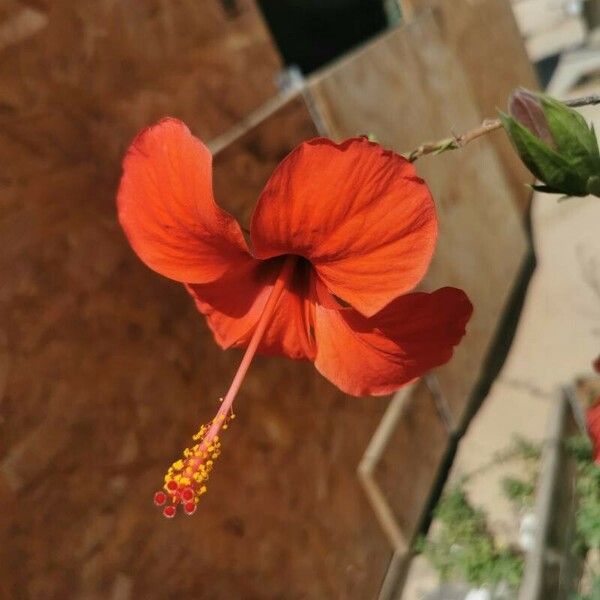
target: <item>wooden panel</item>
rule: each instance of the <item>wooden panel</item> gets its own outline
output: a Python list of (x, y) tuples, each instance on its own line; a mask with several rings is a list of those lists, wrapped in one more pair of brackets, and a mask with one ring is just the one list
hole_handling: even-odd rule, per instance
[(224, 207), (237, 216), (244, 226), (249, 227), (252, 210), (259, 194), (271, 173), (280, 161), (300, 142), (316, 136), (317, 131), (302, 95), (296, 95), (282, 102), (274, 102), (272, 112), (257, 124), (239, 132), (237, 137), (215, 153), (213, 183), (216, 196)]
[[(475, 306), (467, 337), (458, 349), (452, 361), (438, 371), (443, 391), (458, 419), (465, 407), (468, 396), (480, 374), (482, 364), (525, 252), (526, 243), (510, 183), (490, 141), (481, 140), (464, 149), (437, 157), (430, 156), (418, 162), (417, 169), (430, 185), (436, 200), (441, 228), (437, 252), (423, 287), (429, 290), (446, 285), (452, 285), (465, 289)], [(454, 53), (448, 48), (434, 16), (430, 14), (380, 38), (353, 56), (337, 64), (310, 82), (310, 91), (333, 137), (342, 138), (361, 133), (372, 133), (383, 145), (402, 152), (411, 149), (424, 140), (441, 138), (453, 129), (462, 130), (479, 121), (480, 114), (463, 69)]]
[(433, 0), (398, 0), (402, 15), (404, 19), (409, 20), (415, 17), (418, 13), (427, 8), (428, 8)]
[(424, 382), (420, 382), (407, 400), (398, 424), (378, 465), (375, 475), (394, 513), (405, 539), (410, 543), (416, 533), (434, 481), (447, 447), (448, 433), (438, 414), (434, 399)]
[[(474, 2), (444, 0), (437, 5), (436, 14), (445, 42), (456, 52), (470, 85), (471, 92), (482, 118), (497, 116), (498, 109), (506, 110), (508, 99), (513, 90), (519, 86), (537, 90), (538, 82), (518, 29), (509, 3), (505, 0), (478, 0)], [(524, 184), (533, 182), (532, 176), (522, 164), (504, 132), (500, 131), (491, 135), (490, 140), (499, 156), (512, 187), (515, 200), (524, 213), (528, 211), (532, 192)]]
[[(152, 503), (152, 494), (161, 483), (165, 468), (176, 458), (200, 422), (210, 419), (237, 366), (241, 352), (219, 350), (182, 286), (149, 272), (133, 254), (117, 224), (113, 199), (118, 171), (90, 159), (64, 167), (42, 170), (33, 151), (25, 163), (12, 159), (21, 174), (30, 163), (37, 176), (0, 179), (1, 214), (0, 369), (0, 539), (9, 541), (0, 548), (0, 596), (10, 598), (165, 598), (228, 600), (236, 598), (374, 598), (386, 568), (390, 550), (356, 478), (355, 467), (386, 406), (385, 399), (347, 398), (321, 377), (310, 363), (279, 359), (255, 359), (235, 405), (238, 418), (223, 438), (223, 451), (201, 508), (194, 517), (165, 521)], [(215, 158), (216, 195), (241, 215), (247, 215), (273, 165), (299, 141), (315, 131), (302, 98), (295, 98), (234, 141)]]
[[(505, 109), (508, 98), (515, 88), (521, 86), (531, 89), (538, 89), (536, 77), (514, 18), (510, 3), (506, 0), (407, 0), (412, 3), (416, 14), (432, 7), (443, 39), (449, 50), (454, 52), (463, 68), (471, 95), (479, 111), (479, 119), (497, 116), (497, 109)], [(532, 177), (522, 164), (504, 133), (500, 131), (488, 136), (500, 158), (508, 176), (516, 203), (524, 212), (528, 210), (531, 194), (524, 184), (532, 182)], [(475, 121), (466, 126), (471, 127), (477, 125)]]
[[(0, 539), (7, 541), (0, 550), (0, 595), (4, 598), (166, 598), (228, 600), (235, 598), (362, 598), (374, 596), (387, 563), (388, 548), (355, 477), (356, 464), (385, 407), (385, 400), (346, 399), (307, 363), (272, 359), (255, 361), (239, 397), (237, 426), (231, 428), (202, 510), (192, 519), (164, 520), (150, 501), (167, 467), (189, 440), (199, 421), (209, 419), (235, 370), (241, 353), (220, 351), (183, 287), (149, 272), (132, 253), (116, 221), (114, 199), (123, 148), (138, 128), (167, 112), (186, 119), (195, 133), (210, 140), (275, 92), (271, 77), (279, 64), (252, 4), (240, 0), (240, 21), (228, 20), (216, 0), (41, 1), (27, 3), (37, 15), (0, 10), (3, 25), (19, 13), (20, 30), (1, 38), (11, 44), (0, 51), (0, 399)], [(247, 214), (272, 166), (302, 138), (315, 134), (310, 115), (298, 98), (217, 157), (215, 180), (218, 196), (241, 215)]]
[[(402, 415), (375, 474), (379, 483), (390, 501), (403, 534), (408, 541), (414, 535), (433, 481), (446, 448), (448, 434), (439, 416), (432, 396), (425, 384), (420, 384), (405, 404)], [(295, 96), (276, 109), (266, 120), (240, 134), (238, 138), (216, 153), (214, 181), (217, 198), (222, 199), (221, 203), (248, 225), (250, 221), (251, 212), (259, 192), (274, 168), (298, 142), (318, 134), (301, 96)], [(379, 409), (385, 408), (387, 400), (373, 398)], [(345, 409), (352, 415), (354, 399), (349, 399), (350, 406)], [(374, 518), (370, 515), (366, 519), (371, 525)], [(365, 445), (357, 444), (356, 449), (362, 449)], [(419, 455), (419, 461), (414, 460), (415, 455)]]
[(139, 129), (167, 114), (184, 119), (206, 141), (225, 131), (277, 92), (274, 78), (280, 67), (280, 60), (253, 0), (238, 0), (235, 16), (227, 13), (221, 0), (119, 0), (64, 0), (20, 2), (11, 0), (0, 23), (0, 161), (4, 165), (17, 153), (45, 157), (45, 165), (65, 167), (75, 161), (93, 160), (106, 166), (107, 172), (116, 169), (126, 145)]

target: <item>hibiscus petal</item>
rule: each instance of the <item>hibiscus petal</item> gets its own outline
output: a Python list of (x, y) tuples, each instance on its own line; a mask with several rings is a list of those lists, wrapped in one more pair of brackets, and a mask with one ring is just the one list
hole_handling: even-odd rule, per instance
[(402, 296), (371, 318), (365, 318), (353, 309), (332, 310), (316, 306), (315, 327), (317, 346), (316, 367), (328, 380), (350, 395), (384, 395), (394, 391), (435, 367), (444, 364), (452, 357), (453, 349), (465, 334), (465, 327), (472, 313), (472, 305), (462, 290), (446, 287), (431, 293), (415, 293)]
[(586, 419), (588, 431), (593, 447), (593, 461), (600, 465), (600, 398), (598, 398), (594, 406), (587, 410)]
[(288, 253), (302, 255), (310, 261), (329, 290), (367, 316), (373, 315), (400, 295), (414, 288), (424, 275), (433, 255), (437, 233), (437, 221), (434, 204), (426, 184), (416, 176), (414, 168), (406, 159), (362, 138), (351, 139), (339, 145), (320, 137), (300, 145), (278, 167), (269, 180), (259, 199), (252, 221), (251, 234), (255, 256), (266, 258)]
[(208, 149), (189, 130), (183, 123), (175, 119), (167, 118), (141, 132), (132, 143), (124, 160), (124, 170), (117, 198), (119, 220), (133, 248), (144, 263), (162, 275), (181, 282), (203, 283), (215, 280), (234, 267), (241, 267), (251, 260), (240, 226), (234, 218), (215, 204), (212, 189), (212, 158)]
[[(208, 284), (188, 284), (186, 287), (194, 299), (198, 310), (205, 316), (218, 344), (223, 348), (247, 346), (271, 292), (275, 280), (283, 265), (283, 259), (276, 258), (266, 261), (258, 261)], [(281, 296), (258, 348), (258, 353), (270, 355), (284, 355), (294, 359), (315, 358), (315, 345), (311, 335), (313, 304), (308, 295), (310, 272), (309, 264), (301, 262), (296, 268), (290, 283)]]

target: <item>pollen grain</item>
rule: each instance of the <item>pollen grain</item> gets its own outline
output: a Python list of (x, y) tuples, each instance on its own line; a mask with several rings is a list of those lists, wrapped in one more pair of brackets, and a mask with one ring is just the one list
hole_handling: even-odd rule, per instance
[[(154, 496), (154, 504), (163, 508), (163, 515), (168, 518), (174, 517), (177, 511), (177, 506), (181, 505), (185, 514), (190, 515), (195, 513), (200, 497), (207, 492), (206, 483), (216, 460), (221, 452), (221, 441), (217, 431), (227, 429), (229, 422), (235, 418), (234, 413), (223, 416), (218, 414), (209, 424), (203, 424), (192, 437), (195, 443), (183, 451), (183, 457), (175, 461), (169, 468), (164, 479), (163, 490), (157, 491)], [(215, 433), (209, 437), (211, 432)]]

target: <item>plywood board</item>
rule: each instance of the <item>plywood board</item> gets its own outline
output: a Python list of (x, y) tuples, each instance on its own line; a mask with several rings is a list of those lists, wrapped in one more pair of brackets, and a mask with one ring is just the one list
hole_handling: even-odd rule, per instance
[[(538, 89), (538, 83), (510, 5), (506, 0), (406, 0), (412, 7), (410, 13), (414, 18), (427, 11), (432, 10), (448, 49), (455, 53), (464, 70), (471, 95), (479, 110), (481, 119), (496, 117), (498, 109), (505, 110), (509, 96), (516, 87)], [(514, 200), (524, 213), (528, 211), (531, 194), (525, 184), (532, 182), (532, 177), (522, 164), (503, 132), (496, 132), (489, 137), (503, 164), (513, 189)]]
[(421, 520), (448, 443), (448, 432), (438, 415), (435, 399), (425, 382), (421, 381), (405, 402), (400, 419), (375, 470), (375, 480), (379, 482), (405, 540), (409, 546), (418, 530)]
[[(475, 306), (467, 337), (459, 347), (450, 363), (438, 370), (442, 389), (458, 422), (481, 371), (483, 362), (526, 251), (526, 243), (519, 212), (515, 207), (513, 189), (491, 141), (483, 139), (462, 150), (420, 160), (416, 168), (431, 187), (437, 205), (441, 229), (437, 252), (424, 283), (425, 290), (451, 285), (465, 289)], [(401, 151), (412, 149), (424, 140), (439, 139), (454, 129), (460, 131), (479, 121), (480, 113), (463, 67), (454, 52), (448, 46), (434, 16), (429, 14), (383, 36), (349, 58), (338, 63), (309, 82), (314, 102), (331, 134), (338, 139), (364, 133), (372, 134), (385, 146)]]
[[(239, 351), (221, 352), (183, 287), (148, 271), (133, 254), (117, 224), (114, 200), (123, 149), (138, 128), (169, 112), (183, 118), (207, 142), (272, 93), (271, 74), (276, 62), (254, 45), (254, 34), (228, 20), (217, 1), (85, 1), (26, 2), (48, 18), (47, 24), (18, 35), (0, 55), (0, 518), (0, 596), (10, 598), (166, 598), (228, 600), (235, 598), (362, 598), (375, 596), (390, 553), (355, 476), (356, 465), (385, 408), (385, 400), (345, 398), (307, 363), (273, 359), (257, 359), (240, 394), (235, 427), (231, 427), (202, 508), (194, 518), (166, 522), (152, 504), (153, 493), (199, 423), (211, 417), (240, 360)], [(264, 128), (249, 131), (215, 160), (217, 196), (242, 216), (248, 213), (272, 167), (301, 139), (315, 135), (311, 119), (300, 98), (265, 121)], [(252, 26), (258, 17), (241, 1), (242, 21)]]
[(399, 0), (399, 4), (402, 12), (403, 17), (407, 20), (414, 18), (417, 14), (421, 12), (425, 9), (429, 7), (434, 0)]
[(221, 204), (238, 217), (245, 227), (249, 227), (251, 214), (259, 194), (271, 173), (281, 160), (300, 142), (317, 136), (318, 132), (302, 95), (297, 93), (288, 98), (270, 103), (272, 109), (257, 122), (246, 128), (242, 127), (237, 131), (234, 139), (226, 135), (226, 145), (222, 147), (220, 139), (215, 140), (214, 175), (213, 181), (216, 197), (220, 199)]
[[(393, 509), (399, 526), (405, 539), (409, 542), (414, 535), (433, 481), (446, 448), (448, 432), (439, 415), (432, 394), (422, 382), (407, 401), (388, 447), (384, 452), (375, 475)], [(222, 202), (246, 224), (250, 222), (250, 215), (259, 191), (276, 165), (298, 142), (316, 136), (317, 132), (302, 96), (297, 95), (277, 108), (264, 120), (240, 134), (238, 138), (217, 153), (215, 159), (215, 188), (217, 197), (224, 198)], [(387, 399), (373, 398), (372, 402), (382, 409), (387, 405)], [(352, 415), (355, 399), (349, 397), (345, 409)], [(370, 514), (367, 521), (372, 522), (373, 518)], [(415, 455), (419, 455), (419, 461), (414, 460)]]
[[(240, 351), (221, 352), (183, 287), (151, 272), (134, 256), (117, 223), (114, 199), (118, 171), (88, 158), (59, 169), (33, 150), (12, 157), (13, 171), (0, 177), (0, 271), (2, 283), (0, 294), (0, 539), (11, 541), (0, 549), (0, 596), (10, 598), (164, 598), (227, 600), (234, 598), (364, 598), (375, 596), (387, 565), (390, 550), (359, 484), (354, 470), (386, 406), (386, 399), (348, 398), (323, 379), (309, 362), (257, 358), (251, 368), (236, 403), (237, 420), (223, 439), (223, 452), (197, 515), (166, 522), (151, 501), (169, 463), (177, 457), (200, 422), (210, 419), (240, 360)], [(216, 195), (241, 217), (248, 214), (272, 168), (298, 142), (316, 132), (302, 97), (295, 97), (236, 138), (215, 159)], [(57, 144), (51, 159), (66, 161)]]
[(276, 93), (275, 77), (281, 66), (280, 58), (253, 0), (238, 0), (235, 14), (227, 13), (221, 0), (178, 0), (173, 2), (162, 0), (86, 0), (75, 2), (67, 0), (26, 2), (11, 0), (3, 10), (0, 29), (0, 160), (4, 165), (14, 153), (45, 156), (47, 164), (67, 166), (73, 161), (93, 160), (106, 166), (107, 171), (116, 169), (126, 146), (139, 129), (168, 114), (187, 121), (203, 139), (209, 140), (221, 134)]

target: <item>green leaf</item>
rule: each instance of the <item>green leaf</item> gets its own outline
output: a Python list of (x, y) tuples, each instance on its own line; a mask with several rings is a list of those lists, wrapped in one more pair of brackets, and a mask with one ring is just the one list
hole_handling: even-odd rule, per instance
[(587, 184), (587, 189), (588, 193), (596, 196), (600, 198), (600, 175), (594, 175), (588, 179)]
[(598, 140), (593, 122), (590, 125), (591, 136), (592, 135), (595, 141), (595, 145), (596, 159), (594, 169), (595, 167), (596, 172), (600, 173), (600, 150), (598, 144)]
[(555, 141), (558, 153), (570, 160), (577, 169), (582, 177), (588, 177), (597, 170), (600, 159), (597, 140), (595, 134), (586, 121), (577, 111), (554, 99), (546, 96), (541, 96), (540, 98), (550, 131)]
[(437, 149), (434, 154), (437, 155), (449, 150), (453, 150), (458, 148), (455, 138), (449, 138), (442, 141)]

